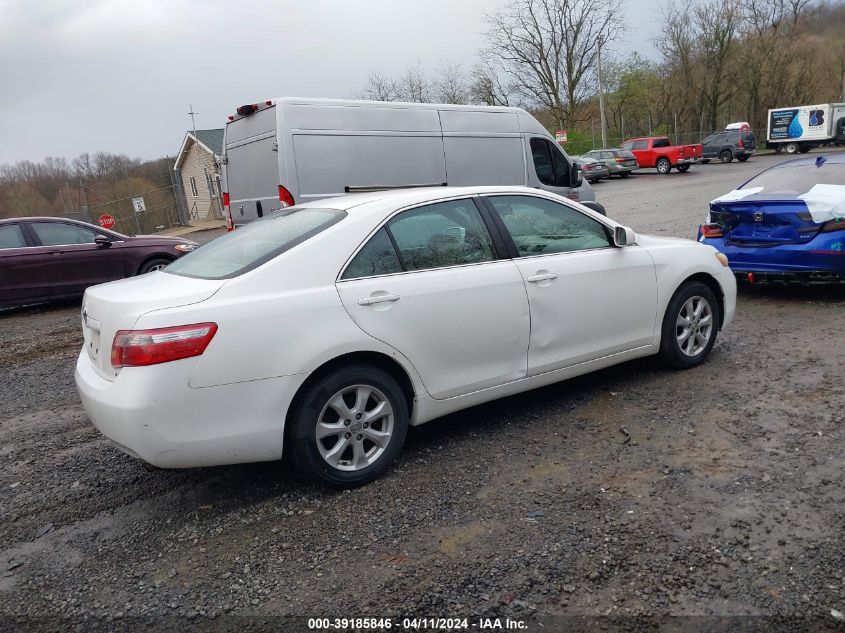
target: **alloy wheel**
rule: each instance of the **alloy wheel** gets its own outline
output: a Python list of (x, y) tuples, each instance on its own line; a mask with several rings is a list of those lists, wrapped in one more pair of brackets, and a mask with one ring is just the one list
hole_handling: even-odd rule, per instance
[(676, 321), (676, 337), (679, 348), (687, 357), (694, 357), (701, 353), (707, 347), (713, 332), (713, 313), (709, 302), (703, 297), (697, 295), (691, 297), (683, 304)]
[(334, 394), (324, 406), (318, 418), (316, 428), (316, 441), (320, 455), (331, 467), (345, 471), (358, 471), (375, 463), (382, 456), (390, 442), (394, 429), (394, 411), (388, 398), (378, 389), (369, 385), (358, 384), (346, 387)]

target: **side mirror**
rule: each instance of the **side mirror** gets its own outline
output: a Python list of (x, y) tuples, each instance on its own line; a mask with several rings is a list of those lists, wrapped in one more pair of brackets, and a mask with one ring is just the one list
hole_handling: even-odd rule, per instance
[(111, 246), (112, 241), (107, 235), (97, 234), (94, 239), (95, 244), (101, 247), (107, 247)]
[(614, 232), (614, 245), (617, 247), (624, 247), (634, 245), (636, 242), (636, 234), (631, 228), (620, 226), (616, 226)]
[(582, 174), (581, 169), (579, 165), (573, 161), (571, 166), (570, 179), (570, 186), (574, 188), (579, 188), (582, 184)]

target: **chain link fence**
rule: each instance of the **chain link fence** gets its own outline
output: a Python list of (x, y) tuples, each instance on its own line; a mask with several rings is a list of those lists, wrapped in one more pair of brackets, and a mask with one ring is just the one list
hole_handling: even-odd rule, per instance
[(184, 198), (177, 185), (140, 192), (130, 196), (72, 210), (65, 210), (63, 216), (97, 225), (100, 217), (106, 215), (111, 216), (116, 220), (112, 230), (129, 235), (152, 234), (173, 226), (187, 225), (188, 221)]

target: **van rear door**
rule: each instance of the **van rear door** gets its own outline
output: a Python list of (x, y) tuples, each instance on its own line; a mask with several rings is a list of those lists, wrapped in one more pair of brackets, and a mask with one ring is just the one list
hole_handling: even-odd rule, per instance
[(281, 207), (279, 200), (279, 185), (283, 180), (280, 174), (280, 155), (284, 149), (278, 145), (276, 129), (276, 107), (272, 106), (227, 124), (224, 142), (225, 163), (223, 164), (225, 188), (229, 196), (229, 208), (235, 226), (247, 223)]

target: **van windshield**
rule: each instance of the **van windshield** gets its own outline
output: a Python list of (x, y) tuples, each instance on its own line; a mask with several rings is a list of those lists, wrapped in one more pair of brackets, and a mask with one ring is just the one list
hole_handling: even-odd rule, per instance
[(346, 217), (346, 213), (340, 210), (291, 207), (271, 214), (218, 238), (168, 265), (163, 271), (172, 274), (202, 279), (228, 279), (238, 276), (267, 262), (284, 252), (307, 240)]

